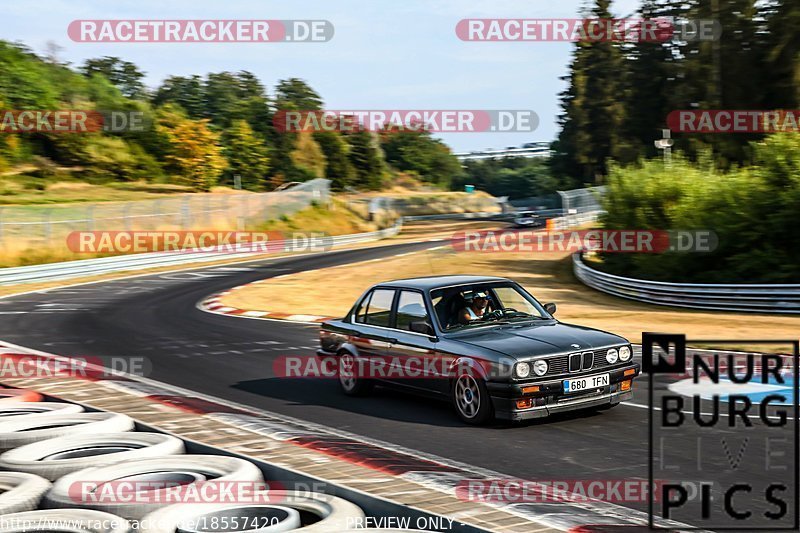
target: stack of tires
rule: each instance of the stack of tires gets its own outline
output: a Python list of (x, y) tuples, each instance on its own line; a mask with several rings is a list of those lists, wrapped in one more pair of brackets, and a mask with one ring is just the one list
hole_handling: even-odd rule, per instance
[[(77, 404), (44, 401), (38, 393), (17, 389), (0, 389), (0, 533), (126, 533), (136, 530), (146, 533), (237, 533), (256, 530), (260, 533), (295, 531), (306, 533), (333, 533), (347, 530), (362, 521), (364, 513), (358, 506), (344, 499), (325, 494), (271, 490), (261, 498), (254, 494), (251, 501), (272, 503), (220, 503), (168, 504), (169, 498), (156, 492), (208, 481), (242, 482), (255, 487), (268, 484), (256, 464), (240, 458), (222, 455), (187, 454), (182, 440), (167, 434), (135, 431), (134, 421), (126, 415), (106, 412), (86, 412)], [(126, 482), (152, 492), (134, 494), (142, 497), (108, 499), (98, 497), (106, 488)], [(365, 531), (402, 531), (361, 529)]]

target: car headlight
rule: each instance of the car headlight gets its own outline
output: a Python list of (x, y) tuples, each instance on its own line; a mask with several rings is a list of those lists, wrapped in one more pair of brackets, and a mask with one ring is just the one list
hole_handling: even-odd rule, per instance
[(547, 373), (548, 369), (548, 363), (543, 360), (538, 360), (533, 363), (533, 369), (534, 373), (538, 376), (543, 376)]
[(614, 348), (612, 348), (608, 350), (606, 355), (606, 359), (609, 364), (613, 364), (617, 362), (619, 354), (618, 355), (618, 350)]
[(520, 362), (515, 364), (514, 369), (514, 373), (516, 377), (520, 378), (524, 378), (530, 376), (530, 365), (524, 362)]
[(619, 348), (619, 359), (622, 361), (628, 361), (631, 357), (631, 351), (630, 347), (626, 346)]

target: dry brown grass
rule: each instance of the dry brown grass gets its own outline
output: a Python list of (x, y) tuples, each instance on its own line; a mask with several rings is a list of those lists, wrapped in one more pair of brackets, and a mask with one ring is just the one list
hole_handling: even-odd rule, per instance
[[(685, 333), (689, 339), (796, 339), (800, 330), (800, 317), (684, 310), (639, 303), (609, 296), (584, 286), (572, 276), (570, 257), (564, 253), (457, 253), (447, 247), (440, 249), (389, 259), (305, 272), (259, 283), (231, 293), (225, 297), (224, 304), (239, 308), (341, 317), (364, 290), (372, 284), (396, 278), (445, 274), (473, 274), (506, 276), (520, 282), (542, 302), (555, 302), (558, 306), (557, 316), (561, 321), (580, 324), (614, 332), (639, 343), (642, 331), (653, 331)], [(695, 342), (694, 346), (703, 346), (703, 342)]]

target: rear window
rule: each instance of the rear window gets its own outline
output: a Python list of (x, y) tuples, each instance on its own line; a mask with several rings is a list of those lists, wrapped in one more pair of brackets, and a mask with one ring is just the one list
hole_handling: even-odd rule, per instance
[(365, 317), (364, 323), (371, 325), (386, 327), (390, 327), (390, 319), (392, 303), (394, 298), (395, 291), (388, 289), (375, 289), (369, 300)]

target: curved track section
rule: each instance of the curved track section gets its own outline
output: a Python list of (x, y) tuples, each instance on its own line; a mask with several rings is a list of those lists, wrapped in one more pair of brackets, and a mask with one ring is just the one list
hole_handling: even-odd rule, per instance
[[(645, 380), (639, 380), (633, 403), (600, 413), (574, 413), (516, 426), (472, 427), (460, 423), (449, 405), (381, 388), (369, 399), (342, 396), (335, 380), (287, 379), (273, 376), (272, 361), (280, 355), (311, 355), (316, 348), (317, 326), (278, 321), (253, 320), (205, 313), (195, 306), (208, 295), (260, 279), (314, 269), (400, 254), (441, 245), (436, 242), (419, 242), (249, 262), (67, 287), (0, 299), (0, 339), (39, 350), (69, 356), (144, 356), (152, 362), (152, 379), (246, 405), (459, 462), (529, 480), (586, 479), (647, 479), (647, 394)], [(692, 463), (694, 454), (677, 451), (671, 461)], [(640, 511), (646, 510), (646, 502), (624, 504)], [(309, 289), (329, 291), (337, 289), (329, 286)], [(387, 277), (399, 277), (402, 273), (387, 273)]]

